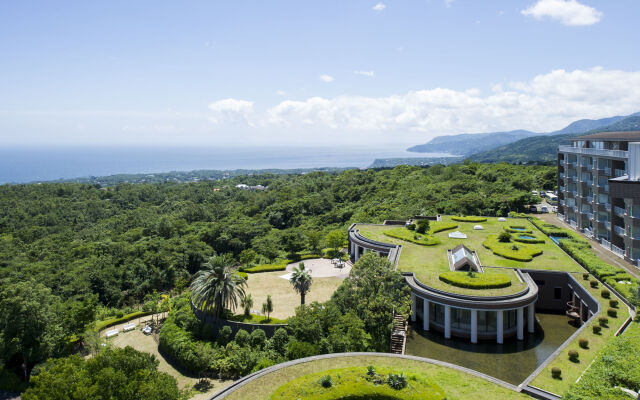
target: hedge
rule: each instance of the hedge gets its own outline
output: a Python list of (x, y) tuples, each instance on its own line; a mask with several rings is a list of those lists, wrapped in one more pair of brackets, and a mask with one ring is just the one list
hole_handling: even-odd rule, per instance
[[(403, 240), (420, 245), (429, 246), (436, 245), (440, 243), (440, 239), (436, 237), (427, 235), (418, 234), (406, 228), (392, 228), (394, 229), (384, 230), (384, 235), (394, 238)], [(419, 239), (414, 239), (415, 236), (419, 237)]]
[[(418, 400), (442, 400), (447, 399), (444, 390), (432, 381), (432, 378), (422, 374), (409, 373), (405, 375), (402, 371), (397, 371), (386, 368), (374, 366), (375, 374), (371, 376), (367, 374), (367, 368), (363, 366), (327, 370), (299, 377), (288, 382), (278, 388), (271, 396), (271, 400), (283, 399), (327, 400), (340, 399), (381, 399), (390, 400), (395, 399)], [(390, 375), (397, 377), (402, 376), (408, 384), (400, 389), (393, 389), (389, 384)], [(320, 380), (328, 380), (326, 376), (330, 377), (331, 385), (322, 385)]]
[(448, 271), (439, 275), (439, 279), (444, 282), (452, 285), (458, 287), (474, 289), (490, 289), (507, 287), (511, 285), (511, 279), (506, 273), (474, 273), (471, 275), (466, 272), (458, 271)]
[(593, 275), (602, 280), (607, 277), (619, 274), (622, 270), (619, 268), (606, 263), (597, 257), (595, 253), (591, 249), (589, 242), (581, 242), (569, 239), (559, 241), (559, 246)]
[[(535, 235), (533, 239), (525, 238), (523, 238), (517, 235), (512, 237), (512, 240), (523, 243), (528, 243), (532, 244), (541, 243), (545, 243), (544, 239), (537, 238)], [(525, 233), (521, 234), (524, 235), (528, 235)], [(531, 232), (529, 235), (533, 235)]]
[(433, 234), (444, 231), (458, 228), (458, 224), (440, 221), (433, 221), (432, 223), (431, 221), (429, 233)]
[(125, 315), (119, 318), (115, 317), (104, 320), (98, 321), (95, 322), (94, 329), (98, 332), (106, 328), (123, 323), (127, 322), (134, 319), (152, 314), (152, 312), (137, 311), (130, 314)]
[(257, 265), (253, 267), (243, 269), (243, 272), (250, 273), (270, 272), (275, 271), (282, 271), (286, 269), (286, 266), (294, 261), (287, 259), (271, 264), (265, 264)]
[[(530, 229), (526, 229), (528, 228), (524, 226), (514, 225), (510, 225), (504, 228), (505, 231), (510, 233), (519, 234), (517, 233), (524, 234), (531, 234), (534, 232)], [(519, 229), (515, 229), (518, 228), (523, 228), (526, 230)]]
[(533, 258), (542, 254), (544, 252), (540, 249), (529, 245), (523, 244), (517, 245), (518, 251), (511, 248), (515, 245), (512, 243), (503, 243), (498, 241), (497, 235), (488, 235), (484, 242), (482, 243), (484, 247), (490, 250), (495, 254), (501, 257), (517, 261), (527, 262), (532, 260)]
[(240, 276), (241, 277), (246, 280), (248, 280), (248, 274), (245, 272), (240, 271), (236, 271), (236, 275)]
[(450, 218), (455, 221), (464, 222), (483, 222), (487, 221), (487, 218), (483, 217), (473, 216), (454, 216)]

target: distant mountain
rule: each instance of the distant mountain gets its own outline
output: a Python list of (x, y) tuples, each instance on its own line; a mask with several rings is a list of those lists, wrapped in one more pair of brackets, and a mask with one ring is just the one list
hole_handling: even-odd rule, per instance
[(507, 162), (511, 163), (530, 162), (537, 162), (554, 161), (556, 158), (557, 146), (563, 144), (569, 144), (572, 137), (601, 132), (629, 131), (640, 130), (640, 112), (630, 117), (619, 119), (615, 123), (602, 127), (597, 128), (584, 132), (577, 132), (552, 136), (544, 135), (530, 137), (485, 151), (474, 153), (469, 158), (475, 161), (484, 162)]
[(446, 153), (464, 156), (469, 155), (480, 150), (487, 150), (522, 139), (527, 137), (539, 135), (539, 133), (532, 132), (524, 130), (515, 130), (507, 132), (479, 133), (473, 133), (445, 136), (438, 136), (425, 144), (414, 146), (406, 150), (411, 152), (426, 153)]
[(630, 117), (636, 116), (640, 116), (640, 112), (629, 116), (618, 116), (594, 120), (590, 119), (584, 119), (573, 122), (561, 130), (545, 133), (537, 133), (525, 130), (517, 130), (505, 132), (480, 133), (464, 134), (445, 136), (438, 136), (425, 144), (414, 146), (406, 150), (413, 152), (426, 153), (449, 153), (453, 155), (467, 156), (481, 152), (487, 151), (528, 138), (546, 135), (560, 135), (578, 133), (582, 133), (609, 126)]

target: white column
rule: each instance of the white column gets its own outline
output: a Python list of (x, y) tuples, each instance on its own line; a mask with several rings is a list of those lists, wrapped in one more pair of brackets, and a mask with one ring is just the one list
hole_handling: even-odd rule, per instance
[(356, 243), (352, 242), (350, 244), (350, 255), (355, 257), (355, 244)]
[(417, 300), (415, 295), (412, 291), (411, 295), (411, 299), (412, 303), (411, 308), (411, 321), (414, 322), (416, 321), (417, 309), (416, 310)]
[(428, 332), (430, 328), (429, 323), (429, 317), (430, 319), (429, 312), (429, 303), (427, 299), (423, 299), (423, 330)]
[(528, 306), (528, 332), (530, 333), (534, 333), (535, 331), (535, 304), (533, 303)]
[(517, 339), (519, 340), (523, 340), (524, 338), (524, 318), (523, 313), (524, 315), (524, 308), (522, 307), (517, 309)]
[(503, 310), (499, 310), (495, 313), (497, 313), (496, 324), (497, 332), (497, 336), (496, 336), (498, 345), (499, 344), (503, 344), (504, 340), (503, 339)]
[(477, 343), (478, 339), (477, 330), (477, 310), (471, 310), (471, 342), (473, 343)]
[(444, 320), (445, 328), (444, 333), (445, 339), (450, 339), (451, 337), (451, 307), (447, 305), (445, 305), (444, 316)]

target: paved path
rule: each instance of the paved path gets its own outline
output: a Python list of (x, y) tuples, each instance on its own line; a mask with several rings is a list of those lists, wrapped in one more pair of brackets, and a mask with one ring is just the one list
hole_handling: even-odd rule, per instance
[(568, 229), (579, 234), (586, 239), (588, 239), (594, 251), (600, 259), (608, 263), (619, 267), (625, 269), (628, 273), (637, 278), (640, 278), (640, 272), (638, 268), (627, 262), (603, 248), (598, 244), (583, 234), (575, 230), (568, 224), (557, 218), (556, 214), (549, 213), (547, 214), (543, 214), (535, 215), (546, 222)]
[[(351, 267), (345, 263), (343, 268), (338, 268), (332, 263), (330, 259), (319, 258), (317, 259), (310, 259), (302, 261), (307, 269), (311, 270), (311, 276), (315, 278), (322, 278), (335, 277), (343, 279), (349, 275)], [(287, 265), (286, 270), (288, 273), (292, 272), (294, 268), (298, 266), (300, 262), (295, 262)]]

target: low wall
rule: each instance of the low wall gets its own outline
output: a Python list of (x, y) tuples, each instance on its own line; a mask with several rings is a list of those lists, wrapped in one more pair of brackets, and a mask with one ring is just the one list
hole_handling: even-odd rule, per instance
[(275, 331), (280, 328), (286, 328), (288, 324), (255, 324), (235, 321), (218, 319), (213, 315), (200, 310), (192, 304), (192, 309), (196, 317), (205, 324), (211, 326), (214, 332), (218, 332), (223, 326), (230, 326), (233, 336), (240, 330), (243, 329), (250, 333), (254, 330), (259, 329), (263, 330), (268, 338), (274, 335)]
[(404, 220), (384, 220), (383, 225), (393, 225), (404, 226), (406, 223), (406, 221)]

